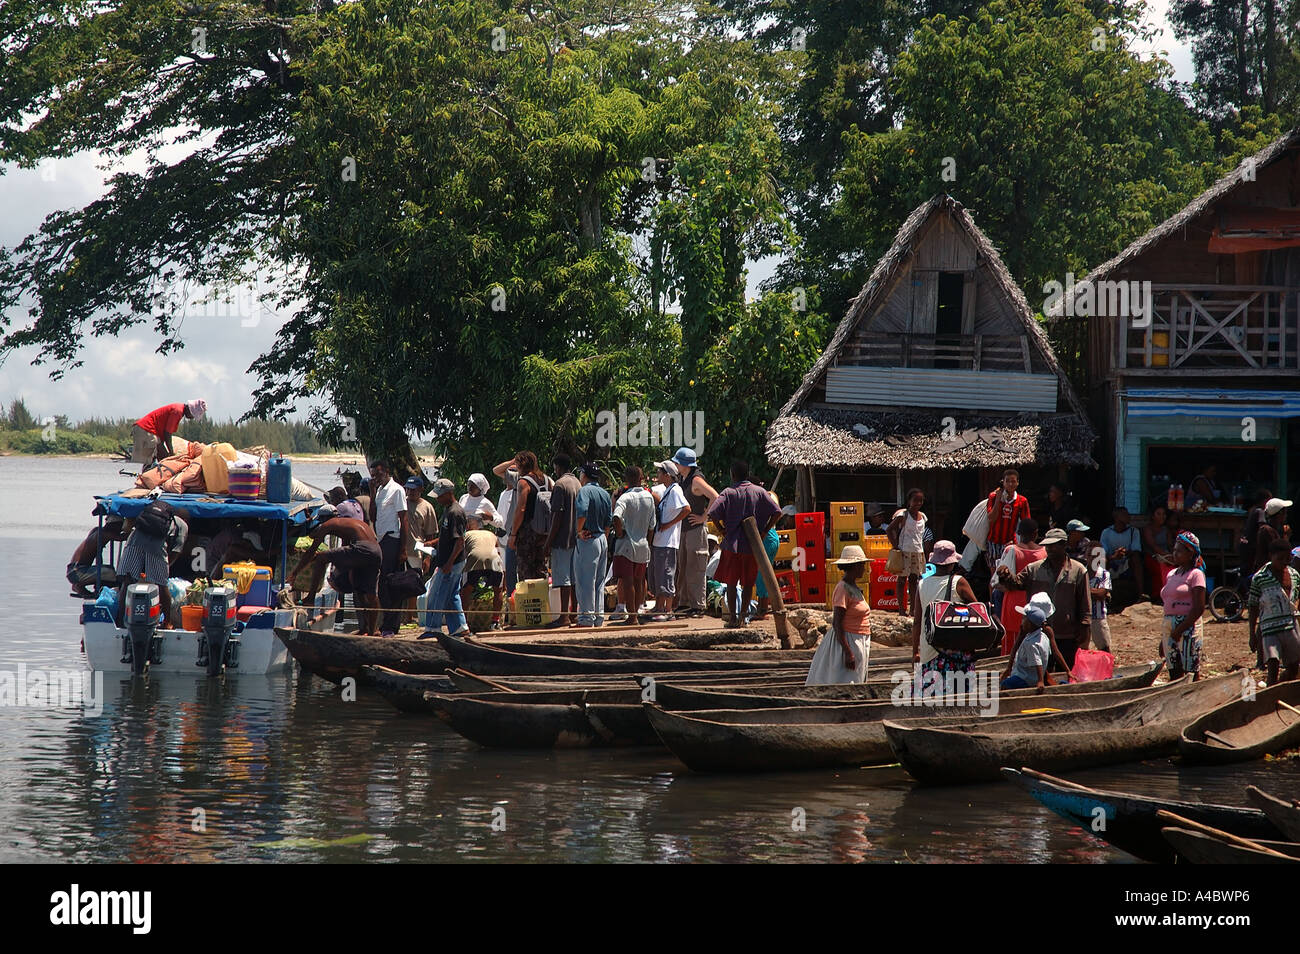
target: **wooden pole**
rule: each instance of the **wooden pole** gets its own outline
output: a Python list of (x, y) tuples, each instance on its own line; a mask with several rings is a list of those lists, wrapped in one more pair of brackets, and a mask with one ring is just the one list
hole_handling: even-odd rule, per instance
[[(774, 569), (767, 555), (754, 517), (750, 515), (741, 522), (771, 600), (775, 627), (782, 649), (792, 649), (787, 626), (786, 612)], [(741, 606), (738, 611), (743, 614), (746, 608)]]

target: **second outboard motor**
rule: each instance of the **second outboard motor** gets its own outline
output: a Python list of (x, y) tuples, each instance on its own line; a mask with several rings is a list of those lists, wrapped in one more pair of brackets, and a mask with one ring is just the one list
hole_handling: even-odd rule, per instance
[(162, 642), (157, 632), (161, 621), (161, 609), (158, 585), (150, 583), (129, 584), (127, 589), (125, 614), (130, 640), (132, 672), (137, 675), (142, 674), (151, 656), (157, 655), (154, 645), (155, 640)]
[(220, 675), (223, 663), (229, 661), (232, 666), (237, 662), (237, 639), (233, 634), (236, 618), (236, 589), (230, 583), (206, 588), (203, 597), (202, 634), (199, 640), (199, 658), (195, 665), (206, 666), (208, 675)]

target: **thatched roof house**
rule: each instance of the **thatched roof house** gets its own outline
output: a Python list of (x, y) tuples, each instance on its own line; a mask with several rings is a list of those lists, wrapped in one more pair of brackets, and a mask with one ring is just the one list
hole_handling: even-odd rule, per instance
[(1300, 446), (1300, 128), (1295, 128), (1249, 158), (1174, 214), (1096, 268), (1049, 312), (1049, 320), (1075, 327), (1077, 340), (1086, 340), (1089, 407), (1104, 433), (1098, 450), (1105, 493), (1137, 514), (1166, 499), (1170, 483), (1189, 484), (1212, 465), (1222, 495), (1205, 515), (1187, 514), (1181, 520), (1227, 561), (1235, 561), (1235, 532), (1244, 514), (1232, 504), (1238, 487), (1246, 507), (1261, 487), (1287, 498), (1300, 490), (1295, 448)]
[[(1096, 437), (1082, 406), (1025, 299), (996, 250), (957, 200), (939, 194), (916, 209), (904, 222), (893, 243), (851, 305), (828, 346), (767, 431), (766, 454), (771, 465), (799, 471), (801, 508), (849, 494), (841, 499), (893, 500), (906, 477), (945, 504), (971, 506), (991, 475), (976, 470), (1023, 466), (1050, 467), (1053, 479), (1067, 465), (1096, 466), (1089, 452)], [(839, 477), (844, 490), (833, 489), (818, 473)], [(969, 472), (959, 480), (952, 471)]]

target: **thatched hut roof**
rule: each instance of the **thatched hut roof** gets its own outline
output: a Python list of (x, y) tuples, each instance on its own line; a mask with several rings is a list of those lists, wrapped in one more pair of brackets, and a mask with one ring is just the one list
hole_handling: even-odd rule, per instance
[[(766, 455), (773, 466), (805, 465), (859, 468), (872, 467), (914, 469), (1048, 463), (1096, 465), (1088, 453), (1097, 438), (1078, 397), (1055, 356), (1048, 339), (995, 247), (956, 199), (940, 193), (914, 210), (902, 224), (893, 242), (851, 304), (823, 354), (816, 361), (767, 432)], [(974, 245), (981, 263), (1005, 297), (1029, 342), (1058, 380), (1058, 391), (1069, 411), (1055, 414), (1035, 413), (971, 417), (967, 409), (918, 409), (808, 404), (809, 397), (864, 320), (869, 319), (883, 304), (913, 259), (930, 218), (946, 213)], [(987, 433), (989, 439), (978, 438), (956, 445), (944, 436), (943, 417), (957, 415), (966, 433)], [(866, 437), (854, 425), (872, 429)]]
[(811, 406), (780, 417), (768, 429), (765, 454), (773, 467), (805, 465), (843, 469), (891, 469), (913, 470), (1058, 464), (1097, 466), (1088, 452), (1096, 437), (1090, 425), (1072, 414), (961, 417), (965, 429), (949, 437), (943, 418), (951, 412), (909, 409), (893, 411), (848, 407)]
[[(1105, 280), (1118, 269), (1179, 230), (1187, 226), (1237, 188), (1257, 177), (1259, 172), (1290, 148), (1300, 143), (1300, 127), (1296, 127), (1247, 159), (1190, 202), (1180, 211), (1140, 236), (1118, 254), (1089, 272), (1087, 278), (1088, 282)], [(1047, 318), (1057, 318), (1063, 314), (1066, 302), (1063, 298), (1048, 311)]]

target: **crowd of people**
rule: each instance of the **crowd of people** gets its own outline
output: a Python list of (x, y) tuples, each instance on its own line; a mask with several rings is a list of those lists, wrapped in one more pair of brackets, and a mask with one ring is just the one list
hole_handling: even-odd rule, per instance
[[(975, 602), (976, 595), (966, 575), (981, 556), (990, 572), (989, 604), (1005, 631), (1001, 649), (1013, 660), (1005, 675), (1010, 687), (1042, 683), (1049, 667), (1071, 670), (1079, 649), (1111, 650), (1109, 618), (1117, 585), (1136, 595), (1147, 595), (1164, 609), (1160, 648), (1171, 678), (1200, 673), (1208, 582), (1200, 538), (1189, 530), (1178, 530), (1175, 517), (1161, 504), (1139, 531), (1125, 506), (1113, 508), (1111, 523), (1094, 536), (1092, 527), (1076, 514), (1066, 487), (1053, 483), (1048, 496), (1048, 529), (1042, 534), (1019, 487), (1019, 472), (1007, 469), (998, 487), (973, 509), (963, 531), (970, 540), (963, 557), (950, 540), (934, 541), (924, 511), (925, 493), (911, 489), (886, 529), (891, 545), (888, 571), (897, 575), (900, 613), (912, 616), (914, 661), (925, 671), (969, 671), (975, 662), (970, 654), (934, 649), (925, 637), (925, 611), (944, 589), (959, 602)], [(1240, 589), (1249, 613), (1250, 648), (1270, 683), (1300, 674), (1300, 547), (1293, 547), (1287, 516), (1292, 503), (1264, 489), (1246, 518), (1237, 542), (1242, 564)]]
[[(491, 629), (509, 628), (518, 621), (504, 613), (510, 597), (524, 580), (547, 580), (559, 596), (558, 614), (545, 628), (627, 625), (704, 616), (709, 578), (727, 588), (727, 625), (740, 625), (753, 608), (759, 565), (742, 526), (752, 516), (765, 546), (775, 547), (774, 527), (783, 513), (774, 495), (751, 481), (747, 462), (735, 460), (730, 469), (731, 483), (718, 492), (703, 475), (695, 452), (684, 446), (648, 471), (629, 464), (611, 489), (598, 461), (575, 464), (566, 453), (554, 454), (547, 474), (533, 451), (523, 450), (491, 470), (504, 484), (494, 505), (489, 497), (491, 482), (483, 473), (471, 474), (459, 498), (451, 480), (439, 477), (426, 492), (424, 479), (415, 475), (398, 487), (385, 460), (372, 462), (368, 481), (331, 490), (309, 529), (314, 542), (291, 576), (311, 566), (312, 575), (298, 580), (301, 589), (314, 594), (331, 565), (329, 580), (338, 592), (355, 594), (363, 632), (392, 637), (399, 630), (414, 579), (426, 598), (421, 638), (469, 633), (465, 607), (484, 586), (493, 593)], [(618, 606), (606, 614), (605, 587), (616, 584)], [(321, 550), (321, 542), (332, 537), (341, 545)], [(721, 530), (720, 538), (708, 532), (710, 521)]]

